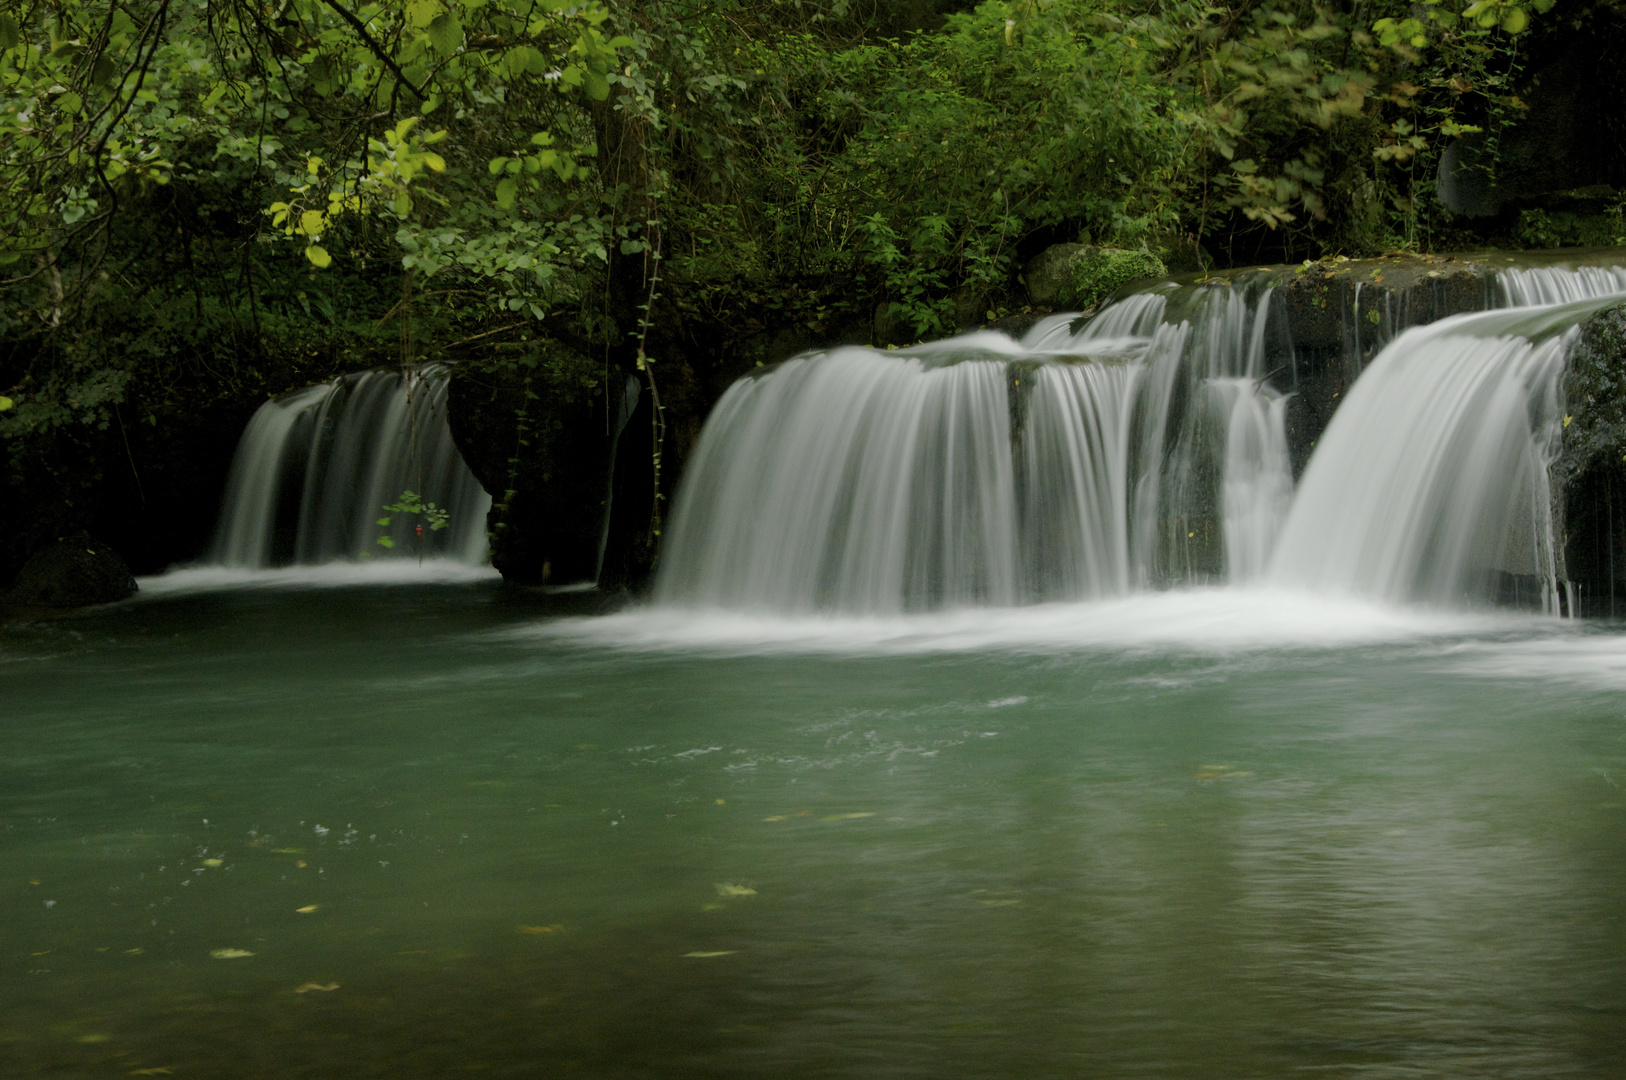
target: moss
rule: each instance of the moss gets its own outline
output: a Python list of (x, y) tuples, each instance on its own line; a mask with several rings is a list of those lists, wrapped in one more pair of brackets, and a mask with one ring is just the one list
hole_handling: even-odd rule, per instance
[(1064, 289), (1057, 295), (1057, 306), (1082, 310), (1094, 307), (1124, 284), (1141, 279), (1160, 279), (1168, 276), (1168, 271), (1162, 260), (1150, 251), (1107, 248), (1086, 248), (1073, 260), (1070, 287)]
[(1538, 249), (1581, 246), (1586, 247), (1615, 245), (1621, 241), (1622, 223), (1618, 208), (1613, 212), (1586, 212), (1563, 209), (1548, 210), (1533, 208), (1521, 211), (1513, 228), (1513, 237), (1522, 247)]

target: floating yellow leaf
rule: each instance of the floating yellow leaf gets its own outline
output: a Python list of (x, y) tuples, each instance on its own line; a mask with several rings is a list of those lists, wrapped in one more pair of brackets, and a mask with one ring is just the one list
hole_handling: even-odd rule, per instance
[(275, 853), (284, 854), (299, 854), (303, 853), (303, 850), (295, 847), (290, 847), (288, 848), (283, 848), (273, 849)]
[(684, 954), (684, 958), (712, 958), (730, 955), (734, 955), (738, 950), (726, 950), (722, 951), (692, 951)]
[(562, 932), (564, 928), (562, 924), (554, 924), (543, 926), (531, 926), (521, 925), (516, 928), (518, 933), (530, 935), (549, 935)]
[(213, 950), (209, 953), (211, 957), (217, 959), (231, 959), (251, 957), (256, 954), (251, 951), (233, 948), (222, 948)]
[(319, 909), (320, 905), (316, 904), (312, 904), (296, 909), (296, 913), (303, 914), (315, 913)]
[(302, 994), (314, 991), (317, 992), (330, 992), (340, 988), (340, 984), (336, 983), (322, 984), (317, 984), (313, 982), (308, 982), (294, 989), (294, 994)]
[(824, 821), (835, 821), (867, 818), (875, 815), (875, 812), (856, 812), (854, 813), (849, 813), (826, 816), (820, 819)]
[(297, 868), (307, 868), (308, 864), (305, 860), (299, 860), (295, 863)]
[(126, 955), (139, 955), (143, 953), (144, 949), (138, 947), (130, 949), (124, 951)]
[(715, 805), (725, 805), (726, 801), (721, 798), (715, 800)]
[(223, 865), (223, 860), (218, 858), (210, 858), (202, 860), (202, 865), (206, 867), (216, 868)]
[(715, 888), (719, 896), (726, 897), (756, 896), (756, 889), (745, 886), (727, 883), (716, 883)]
[(788, 815), (775, 815), (762, 819), (767, 822), (776, 822), (788, 820)]

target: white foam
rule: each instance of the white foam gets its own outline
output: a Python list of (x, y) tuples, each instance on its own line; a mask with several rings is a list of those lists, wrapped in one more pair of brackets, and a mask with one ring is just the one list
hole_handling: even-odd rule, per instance
[(208, 565), (178, 567), (156, 576), (138, 578), (139, 597), (154, 598), (185, 594), (246, 589), (336, 588), (341, 587), (407, 584), (451, 584), (496, 580), (500, 575), (488, 565), (478, 566), (451, 559), (427, 559), (420, 563), (401, 558), (362, 562), (343, 561), (269, 569), (252, 569)]
[(1501, 679), (1526, 682), (1540, 681), (1612, 691), (1626, 690), (1626, 634), (1577, 631), (1572, 634), (1511, 642), (1468, 642), (1455, 647), (1446, 656), (1449, 671), (1479, 679)]
[(945, 653), (1103, 653), (1174, 652), (1220, 654), (1266, 650), (1308, 650), (1514, 632), (1550, 632), (1562, 627), (1556, 620), (1514, 613), (1454, 613), (1263, 588), (1213, 588), (1158, 592), (1100, 601), (1009, 608), (965, 609), (899, 616), (781, 616), (667, 606), (644, 606), (605, 616), (549, 620), (502, 632), (505, 638), (561, 640), (630, 651), (677, 651), (748, 655), (794, 654), (881, 655)]

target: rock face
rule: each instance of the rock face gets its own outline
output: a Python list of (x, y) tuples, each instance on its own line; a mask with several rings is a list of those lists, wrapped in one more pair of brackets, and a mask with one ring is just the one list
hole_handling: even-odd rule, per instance
[(1555, 505), (1555, 524), (1561, 535), (1562, 564), (1558, 575), (1570, 583), (1574, 614), (1609, 617), (1626, 615), (1626, 480), (1626, 304), (1596, 314), (1585, 324), (1569, 358), (1564, 387), (1567, 419), (1560, 452), (1550, 469)]
[(138, 586), (129, 568), (117, 552), (83, 531), (63, 538), (36, 553), (25, 563), (12, 589), (4, 597), (5, 605), (12, 607), (72, 608), (121, 601), (135, 594)]
[[(571, 387), (540, 369), (515, 368), (455, 369), (448, 397), (448, 418), (452, 435), (466, 463), (494, 501), (488, 520), (493, 565), (510, 581), (528, 585), (563, 585), (597, 579), (605, 519), (610, 505), (610, 471), (618, 427), (615, 415), (607, 416), (602, 387)], [(624, 403), (618, 387), (609, 406), (612, 414)]]

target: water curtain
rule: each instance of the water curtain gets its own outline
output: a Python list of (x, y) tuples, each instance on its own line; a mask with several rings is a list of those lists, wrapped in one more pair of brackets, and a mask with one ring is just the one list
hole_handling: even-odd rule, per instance
[[(486, 560), (485, 517), (491, 502), (463, 461), (450, 436), (446, 418), (448, 382), (444, 369), (432, 364), (405, 374), (397, 370), (365, 371), (268, 401), (257, 411), (242, 435), (230, 475), (209, 561), (223, 566), (255, 568), (366, 558), (446, 558), (478, 565)], [(434, 531), (420, 515), (394, 514), (387, 528), (377, 521), (408, 489), (448, 511), (447, 528)], [(378, 545), (379, 536), (389, 536), (394, 547)]]
[(1371, 321), (1386, 341), (1362, 373), (1370, 341), (1347, 339), (1342, 367), (1355, 382), (1324, 431), (1305, 441), (1306, 466), (1296, 489), (1288, 423), (1300, 366), (1277, 289), (1265, 275), (1191, 286), (1166, 285), (1117, 301), (1091, 320), (1051, 316), (1017, 341), (988, 331), (894, 352), (854, 347), (801, 356), (732, 386), (706, 425), (678, 495), (655, 592), (661, 603), (781, 612), (896, 612), (1102, 598), (1173, 585), (1253, 582), (1391, 600), (1456, 605), (1507, 601), (1554, 611), (1557, 576), (1547, 470), (1561, 434), (1563, 358), (1581, 320), (1626, 294), (1626, 269), (1505, 270), (1487, 301), (1504, 307), (1404, 330), (1392, 312)]

